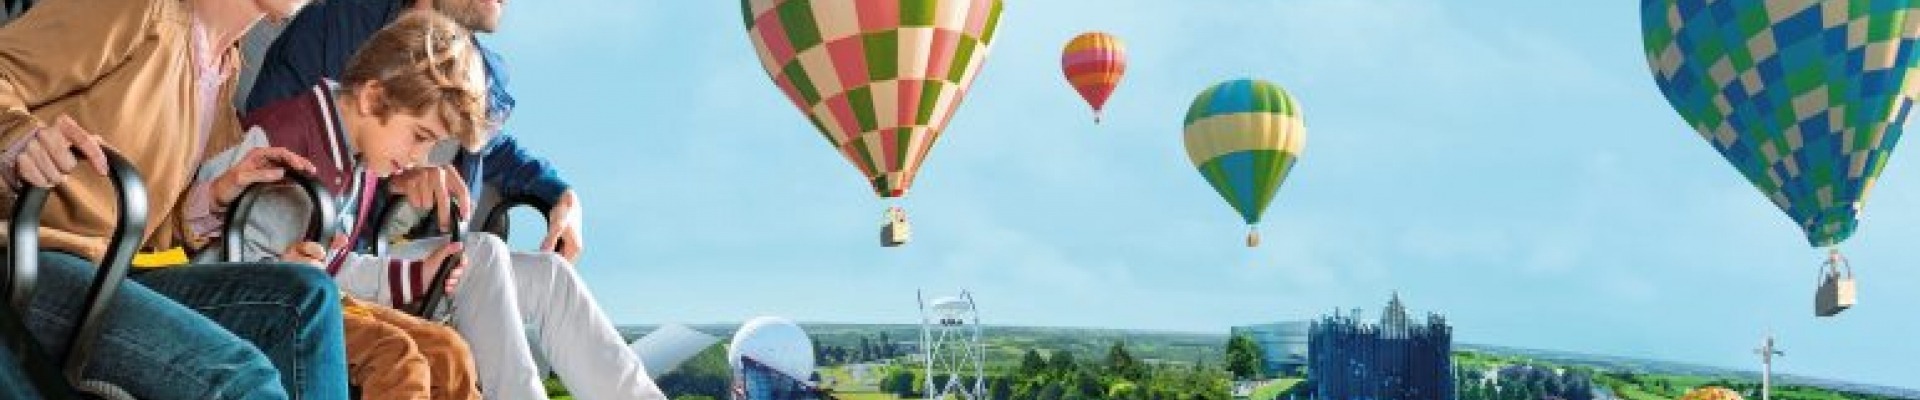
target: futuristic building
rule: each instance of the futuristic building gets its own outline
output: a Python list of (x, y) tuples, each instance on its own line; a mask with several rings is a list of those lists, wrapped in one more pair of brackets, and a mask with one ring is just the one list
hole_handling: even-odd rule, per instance
[(640, 359), (650, 378), (657, 380), (720, 340), (716, 337), (696, 331), (683, 325), (670, 324), (661, 326), (646, 335), (631, 342), (628, 346)]
[(1310, 328), (1313, 324), (1309, 321), (1287, 321), (1263, 324), (1230, 327), (1230, 335), (1248, 337), (1259, 347), (1263, 362), (1261, 368), (1262, 375), (1271, 377), (1303, 375), (1308, 361)]
[(727, 358), (734, 375), (732, 394), (735, 400), (810, 400), (827, 398), (815, 383), (808, 380), (813, 374), (815, 366), (813, 343), (804, 330), (790, 320), (776, 317), (759, 317), (745, 323), (735, 334), (728, 349)]
[(1451, 364), (1451, 329), (1441, 316), (1430, 314), (1424, 323), (1416, 323), (1409, 318), (1405, 308), (1395, 293), (1377, 325), (1360, 322), (1358, 309), (1349, 315), (1333, 314), (1313, 323), (1310, 328), (1309, 349), (1309, 380), (1313, 382), (1314, 399), (1440, 400), (1455, 400)]

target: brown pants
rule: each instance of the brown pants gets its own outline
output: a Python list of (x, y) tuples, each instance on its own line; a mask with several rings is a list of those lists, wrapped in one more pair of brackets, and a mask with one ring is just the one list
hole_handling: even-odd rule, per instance
[(363, 400), (392, 399), (418, 399), (479, 400), (475, 369), (468, 346), (451, 327), (417, 318), (394, 309), (348, 298), (345, 302), (344, 329), (350, 384), (359, 387)]

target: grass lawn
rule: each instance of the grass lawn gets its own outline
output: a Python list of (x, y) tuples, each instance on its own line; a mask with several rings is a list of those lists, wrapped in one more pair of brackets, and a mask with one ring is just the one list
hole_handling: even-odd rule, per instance
[(829, 381), (835, 383), (828, 389), (843, 389), (853, 384), (851, 375), (844, 367), (837, 366), (820, 369), (823, 380)]
[(889, 393), (869, 392), (836, 392), (832, 394), (839, 399), (848, 400), (900, 400), (897, 396)]
[(1639, 388), (1631, 385), (1623, 385), (1614, 387), (1616, 390), (1616, 395), (1626, 400), (1671, 400), (1667, 398), (1647, 393), (1643, 391)]
[(558, 379), (552, 378), (547, 378), (544, 382), (549, 397), (553, 400), (573, 400), (570, 394)]
[(1303, 379), (1295, 378), (1282, 378), (1257, 388), (1256, 387), (1251, 395), (1250, 400), (1271, 400), (1276, 398), (1281, 394), (1291, 389), (1304, 381)]

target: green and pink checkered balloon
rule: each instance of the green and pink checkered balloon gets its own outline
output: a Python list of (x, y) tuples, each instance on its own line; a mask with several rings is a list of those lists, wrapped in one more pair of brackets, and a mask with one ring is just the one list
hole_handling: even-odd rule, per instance
[(749, 36), (763, 66), (780, 90), (797, 106), (825, 139), (863, 174), (877, 195), (887, 199), (906, 195), (921, 164), (950, 121), (987, 56), (1002, 7), (1000, 0), (741, 0), (741, 8)]

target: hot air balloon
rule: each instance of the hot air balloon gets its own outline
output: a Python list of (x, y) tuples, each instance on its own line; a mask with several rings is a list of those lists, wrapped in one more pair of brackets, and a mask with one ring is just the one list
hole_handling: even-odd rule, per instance
[(1124, 75), (1126, 67), (1126, 58), (1124, 48), (1118, 38), (1103, 32), (1088, 32), (1077, 36), (1068, 43), (1063, 51), (1061, 63), (1066, 79), (1080, 95), (1093, 109), (1095, 122), (1099, 123), (1105, 104)]
[(1257, 224), (1303, 150), (1306, 133), (1302, 115), (1297, 103), (1280, 87), (1269, 82), (1251, 79), (1225, 81), (1210, 87), (1197, 96), (1185, 116), (1184, 142), (1191, 161), (1207, 181), (1240, 215), (1250, 228), (1246, 244), (1253, 248), (1259, 244)]
[(1705, 386), (1692, 389), (1686, 392), (1679, 400), (1744, 400), (1743, 397), (1736, 392), (1722, 387), (1714, 386)]
[[(1743, 0), (1641, 0), (1643, 47), (1659, 89), (1677, 112), (1754, 186), (1797, 224), (1813, 247), (1836, 247), (1855, 231), (1858, 215), (1901, 134), (1904, 121), (1913, 102), (1916, 28), (1911, 22), (1920, 3), (1904, 0), (1883, 1)], [(1830, 262), (1815, 303), (1830, 302), (1827, 287), (1852, 286), (1852, 274), (1840, 275), (1836, 263)], [(1829, 317), (1852, 304), (1845, 300), (1816, 314)]]
[[(986, 59), (1002, 9), (1001, 0), (741, 0), (741, 8), (749, 36), (763, 66), (780, 90), (799, 108), (830, 145), (858, 169), (881, 198), (900, 198), (907, 193), (922, 162), (949, 122)], [(890, 217), (882, 233), (882, 245), (900, 245), (891, 239), (906, 237), (889, 233), (904, 231), (904, 217)]]

